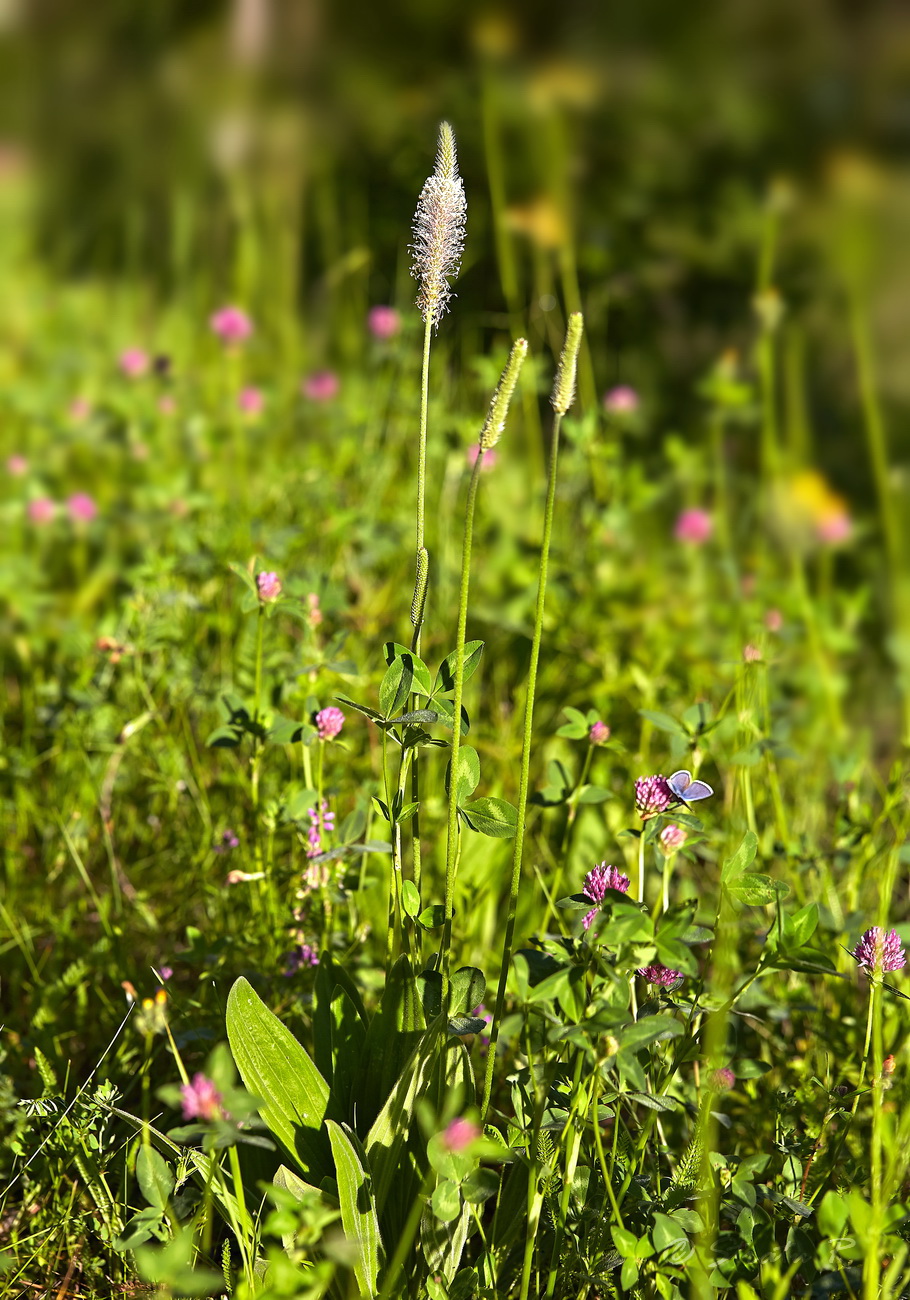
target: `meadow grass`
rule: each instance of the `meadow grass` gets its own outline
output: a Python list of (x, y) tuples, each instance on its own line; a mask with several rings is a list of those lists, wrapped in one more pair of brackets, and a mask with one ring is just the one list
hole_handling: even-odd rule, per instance
[[(606, 339), (582, 333), (583, 294), (569, 250), (555, 265), (566, 315), (533, 328), (523, 315), (510, 242), (496, 224), (507, 320), (466, 368), (456, 299), (443, 319), (426, 287), (428, 264), (453, 279), (460, 255), (432, 264), (432, 220), (414, 254), (422, 317), (403, 298), (381, 327), (338, 307), (340, 368), (327, 369), (285, 304), (262, 317), (214, 317), (204, 278), (164, 303), (135, 283), (56, 286), (26, 254), (22, 195), (8, 186), (0, 213), (19, 292), (3, 326), (5, 485), (3, 1040), (0, 1254), (8, 1294), (108, 1295), (147, 1282), (175, 1295), (469, 1297), (899, 1295), (907, 1288), (907, 1127), (901, 972), (907, 859), (906, 692), (882, 645), (900, 660), (905, 617), (903, 541), (861, 288), (851, 288), (852, 332), (875, 507), (853, 512), (815, 468), (796, 348), (775, 289), (781, 205), (756, 203), (756, 303), (742, 305), (752, 348), (695, 377), (702, 416), (682, 431), (652, 429), (641, 394), (596, 382)], [(486, 102), (490, 193), (499, 217), (502, 159)], [(664, 778), (683, 768), (714, 789), (696, 803)], [(454, 183), (454, 141), (443, 133), (436, 175)]]

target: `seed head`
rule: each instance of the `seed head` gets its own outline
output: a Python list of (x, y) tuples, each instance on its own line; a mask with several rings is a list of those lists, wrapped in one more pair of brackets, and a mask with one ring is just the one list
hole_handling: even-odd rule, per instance
[(464, 246), (466, 217), (466, 199), (463, 183), (458, 173), (454, 134), (450, 125), (445, 121), (440, 126), (435, 167), (422, 188), (414, 218), (411, 274), (420, 283), (416, 302), (424, 321), (437, 326), (447, 307), (451, 292), (448, 281), (458, 276)]
[(572, 405), (575, 397), (575, 387), (578, 355), (583, 331), (583, 317), (581, 312), (574, 312), (569, 317), (565, 339), (558, 366), (551, 398), (551, 404), (558, 416), (564, 415)]
[(489, 412), (480, 434), (479, 449), (485, 453), (496, 445), (504, 429), (511, 401), (523, 362), (527, 354), (528, 344), (525, 339), (521, 338), (514, 342), (509, 357), (491, 401)]

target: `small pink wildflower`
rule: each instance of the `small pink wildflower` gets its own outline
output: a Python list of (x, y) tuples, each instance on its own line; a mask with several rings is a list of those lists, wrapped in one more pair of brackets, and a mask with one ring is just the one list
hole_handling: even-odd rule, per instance
[(187, 1120), (198, 1119), (209, 1121), (225, 1118), (221, 1094), (217, 1091), (213, 1082), (202, 1073), (196, 1072), (191, 1083), (182, 1085), (181, 1090), (183, 1118)]
[(743, 658), (745, 662), (752, 663), (761, 661), (763, 656), (760, 648), (752, 643), (744, 645), (743, 652)]
[[(319, 812), (314, 808), (310, 808), (306, 811), (310, 821), (308, 836), (307, 858), (312, 858), (321, 854), (323, 848), (322, 841), (323, 835), (330, 836), (335, 830), (335, 813), (330, 810), (327, 802), (323, 799)], [(317, 888), (328, 882), (327, 873), (325, 880), (322, 879), (322, 872), (310, 879), (305, 879), (304, 883), (313, 888)]]
[(315, 630), (323, 621), (323, 615), (320, 608), (320, 600), (318, 594), (314, 592), (310, 592), (307, 596), (307, 622), (310, 628)]
[(120, 355), (119, 362), (121, 371), (129, 378), (138, 378), (142, 376), (148, 371), (150, 364), (150, 358), (143, 349), (132, 347), (124, 350)]
[(713, 522), (710, 515), (703, 509), (694, 508), (685, 510), (678, 516), (674, 529), (674, 536), (678, 541), (695, 544), (702, 544), (709, 539), (713, 531)]
[(398, 334), (401, 328), (401, 315), (393, 306), (377, 305), (370, 309), (368, 316), (368, 327), (374, 338), (381, 340), (387, 340)]
[(462, 1117), (452, 1120), (441, 1136), (441, 1145), (450, 1152), (459, 1153), (481, 1136), (481, 1129), (474, 1122)]
[(818, 540), (828, 545), (836, 545), (849, 539), (853, 530), (852, 520), (847, 512), (840, 512), (823, 517), (816, 525), (816, 535)]
[(674, 795), (665, 778), (660, 774), (652, 776), (638, 778), (635, 783), (635, 803), (636, 809), (643, 820), (664, 812), (674, 800)]
[(173, 975), (173, 970), (170, 966), (164, 965), (158, 969), (158, 973), (162, 982), (165, 983), (171, 979)]
[(338, 395), (340, 388), (340, 382), (337, 374), (328, 370), (313, 372), (302, 383), (302, 394), (311, 401), (320, 402), (326, 402), (332, 400)]
[(903, 968), (906, 963), (906, 955), (896, 930), (892, 929), (886, 933), (878, 926), (873, 926), (865, 931), (852, 954), (859, 964), (872, 971), (891, 971)]
[(215, 853), (225, 853), (231, 851), (239, 846), (239, 839), (233, 830), (229, 828), (223, 831), (219, 839), (214, 846)]
[(259, 598), (264, 603), (271, 603), (278, 599), (282, 590), (282, 584), (276, 572), (269, 571), (256, 574), (256, 582)]
[(316, 712), (315, 719), (319, 739), (324, 741), (334, 739), (341, 731), (345, 721), (345, 716), (342, 710), (333, 705)]
[(639, 969), (635, 972), (649, 984), (664, 988), (673, 988), (684, 979), (684, 973), (665, 966), (660, 963), (656, 962)]
[(177, 404), (175, 398), (170, 394), (164, 394), (158, 399), (157, 408), (160, 414), (167, 416), (175, 414), (177, 409)]
[(631, 879), (616, 868), (604, 862), (592, 869), (585, 877), (582, 892), (597, 905), (584, 916), (583, 925), (586, 930), (592, 925), (605, 899), (607, 888), (622, 893), (627, 893)]
[(27, 515), (30, 522), (37, 524), (46, 524), (52, 520), (56, 512), (56, 506), (52, 499), (45, 497), (41, 497), (30, 501), (27, 508)]
[(258, 416), (262, 412), (264, 405), (264, 395), (260, 389), (253, 387), (246, 387), (239, 393), (237, 401), (238, 409), (243, 413), (250, 416)]
[[(498, 453), (493, 449), (485, 451), (481, 466), (481, 472), (486, 473), (494, 468), (498, 458)], [(467, 458), (469, 466), (473, 468), (477, 461), (480, 454), (480, 444), (476, 443), (469, 446), (467, 450)]]
[(665, 826), (660, 833), (659, 839), (664, 853), (669, 854), (678, 850), (684, 845), (687, 839), (687, 833), (685, 829), (672, 823)]
[(210, 329), (226, 344), (237, 344), (246, 340), (253, 333), (253, 324), (249, 317), (241, 308), (234, 306), (225, 306), (212, 314), (209, 320)]
[(75, 523), (89, 523), (98, 516), (98, 508), (93, 498), (86, 493), (80, 492), (72, 495), (67, 499), (67, 510), (71, 520)]
[(633, 414), (638, 410), (640, 403), (639, 394), (629, 385), (619, 385), (606, 392), (603, 398), (603, 407), (609, 414)]
[(783, 617), (780, 611), (776, 608), (772, 608), (767, 611), (764, 618), (765, 627), (771, 632), (775, 634), (781, 631), (783, 624)]
[(712, 1072), (709, 1080), (711, 1088), (716, 1091), (721, 1092), (730, 1090), (734, 1085), (736, 1081), (736, 1077), (734, 1071), (729, 1067), (721, 1067)]
[(597, 720), (590, 726), (588, 734), (589, 742), (593, 745), (602, 745), (608, 740), (611, 733), (610, 727), (601, 720)]
[(306, 943), (300, 943), (286, 955), (286, 966), (284, 974), (287, 978), (296, 974), (301, 970), (319, 965), (319, 956), (315, 949)]
[(28, 472), (28, 462), (26, 458), (19, 454), (14, 454), (9, 456), (6, 462), (6, 468), (8, 473), (13, 477), (22, 477)]
[(70, 418), (78, 422), (87, 418), (91, 413), (91, 405), (87, 398), (81, 397), (76, 397), (70, 403), (68, 410)]

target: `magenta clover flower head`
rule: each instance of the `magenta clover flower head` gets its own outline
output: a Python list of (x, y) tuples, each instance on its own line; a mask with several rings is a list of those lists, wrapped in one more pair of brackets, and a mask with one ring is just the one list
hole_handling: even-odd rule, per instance
[(14, 454), (9, 456), (6, 462), (6, 469), (10, 476), (15, 477), (20, 477), (25, 475), (28, 470), (28, 461), (22, 454)]
[(312, 373), (303, 381), (302, 388), (303, 395), (310, 400), (316, 402), (326, 402), (336, 398), (340, 389), (340, 382), (338, 376), (333, 371), (323, 370)]
[(306, 943), (301, 943), (288, 953), (286, 959), (286, 968), (284, 972), (286, 977), (293, 976), (301, 970), (319, 965), (319, 956), (315, 949)]
[(173, 969), (167, 965), (163, 965), (159, 968), (158, 973), (162, 982), (166, 982), (172, 978), (173, 974)]
[(481, 1135), (481, 1129), (474, 1123), (462, 1116), (451, 1121), (441, 1136), (441, 1145), (451, 1153), (460, 1153)]
[(282, 590), (282, 584), (276, 572), (264, 571), (256, 575), (257, 592), (262, 603), (271, 603), (278, 599)]
[(635, 783), (635, 805), (636, 809), (643, 820), (664, 812), (675, 801), (673, 793), (664, 776), (659, 774), (651, 776), (638, 778)]
[(223, 831), (219, 841), (214, 845), (214, 851), (218, 853), (223, 853), (228, 852), (239, 846), (239, 839), (233, 830), (229, 828)]
[(345, 721), (345, 716), (342, 710), (333, 705), (316, 712), (315, 721), (319, 739), (324, 741), (334, 739), (341, 731)]
[(182, 1085), (181, 1090), (183, 1118), (187, 1120), (198, 1119), (207, 1121), (225, 1118), (225, 1113), (222, 1106), (222, 1097), (211, 1080), (198, 1071), (190, 1083)]
[(730, 1090), (734, 1085), (736, 1081), (736, 1077), (734, 1071), (729, 1067), (721, 1067), (712, 1072), (709, 1082), (712, 1089), (721, 1092)]
[(604, 862), (594, 868), (586, 875), (583, 885), (583, 894), (598, 905), (585, 915), (583, 924), (586, 931), (592, 925), (604, 901), (608, 888), (623, 893), (627, 893), (631, 879), (613, 866)]
[(674, 537), (681, 542), (700, 544), (706, 542), (710, 537), (713, 531), (713, 522), (710, 515), (704, 510), (699, 508), (692, 508), (683, 511), (677, 518), (674, 528)]
[(679, 984), (684, 978), (684, 973), (665, 966), (656, 962), (637, 970), (637, 974), (649, 984), (664, 988), (672, 988)]
[(906, 963), (906, 955), (896, 930), (892, 929), (886, 933), (878, 926), (873, 926), (865, 931), (852, 954), (859, 964), (871, 971), (893, 971), (903, 968)]
[(27, 515), (30, 522), (36, 524), (47, 524), (53, 519), (56, 512), (56, 506), (52, 499), (45, 497), (40, 497), (29, 502), (27, 509)]
[(245, 387), (240, 393), (237, 400), (238, 409), (246, 415), (255, 416), (261, 414), (264, 406), (264, 395), (260, 389), (253, 387)]
[(150, 366), (150, 358), (144, 350), (136, 347), (131, 347), (126, 349), (120, 354), (119, 361), (120, 368), (124, 375), (130, 378), (139, 378), (147, 372)]
[(395, 336), (401, 329), (401, 315), (394, 307), (383, 305), (378, 305), (371, 308), (368, 314), (368, 327), (373, 337), (379, 340), (386, 340)]
[(67, 500), (67, 509), (71, 520), (76, 523), (87, 523), (95, 519), (98, 513), (98, 508), (93, 498), (84, 492), (79, 492), (70, 496)]
[(684, 845), (687, 839), (687, 832), (681, 827), (672, 823), (666, 826), (661, 830), (659, 838), (662, 849), (667, 854), (677, 851)]
[(253, 333), (253, 324), (249, 317), (241, 308), (234, 306), (226, 306), (212, 313), (209, 321), (210, 327), (214, 333), (226, 343), (231, 344), (243, 342)]
[(604, 409), (610, 414), (633, 414), (638, 410), (640, 399), (635, 389), (628, 385), (619, 385), (604, 393), (603, 402)]
[(608, 740), (611, 733), (610, 727), (601, 720), (596, 720), (589, 728), (588, 736), (589, 742), (593, 745), (602, 745)]

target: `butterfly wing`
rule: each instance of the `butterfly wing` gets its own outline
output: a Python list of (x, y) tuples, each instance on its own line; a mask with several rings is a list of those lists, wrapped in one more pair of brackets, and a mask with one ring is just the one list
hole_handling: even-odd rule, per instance
[(691, 772), (683, 769), (672, 774), (667, 780), (667, 784), (675, 796), (680, 799), (684, 799), (688, 797), (686, 792), (691, 787), (692, 781), (692, 777)]
[(686, 802), (691, 802), (706, 798), (714, 794), (713, 788), (705, 782), (700, 780), (695, 780), (690, 783), (685, 792), (684, 798)]

